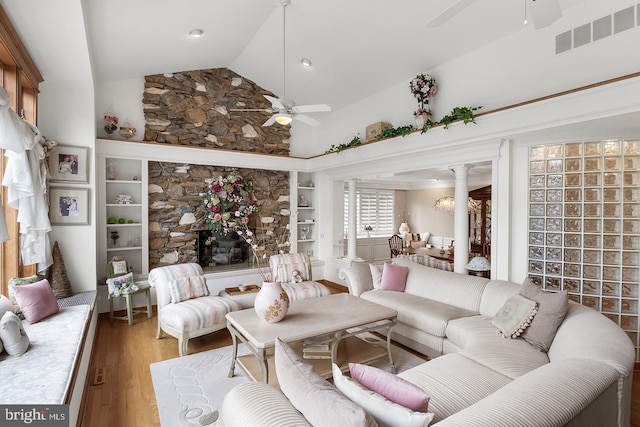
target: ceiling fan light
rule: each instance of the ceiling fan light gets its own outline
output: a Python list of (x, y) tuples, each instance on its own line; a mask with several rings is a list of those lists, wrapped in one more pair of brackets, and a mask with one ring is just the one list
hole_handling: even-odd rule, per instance
[(281, 125), (287, 125), (291, 123), (293, 118), (292, 117), (290, 114), (278, 114), (275, 119), (276, 122)]

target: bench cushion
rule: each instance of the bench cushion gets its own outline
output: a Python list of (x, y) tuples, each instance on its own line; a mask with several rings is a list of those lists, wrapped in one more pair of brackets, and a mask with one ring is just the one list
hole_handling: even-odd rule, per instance
[(22, 324), (31, 342), (27, 351), (21, 357), (12, 357), (5, 353), (0, 354), (0, 363), (2, 374), (2, 381), (0, 381), (0, 401), (4, 404), (63, 404), (73, 377), (73, 370), (77, 359), (81, 356), (82, 340), (90, 312), (89, 304), (63, 308), (57, 313), (35, 324), (24, 321)]

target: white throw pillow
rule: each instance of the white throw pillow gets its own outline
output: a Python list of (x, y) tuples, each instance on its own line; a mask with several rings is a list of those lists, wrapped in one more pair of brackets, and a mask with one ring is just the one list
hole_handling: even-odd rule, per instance
[(189, 276), (171, 280), (168, 284), (169, 291), (171, 299), (171, 303), (176, 303), (191, 299), (210, 295), (206, 282), (205, 276)]
[(379, 289), (381, 285), (382, 281), (382, 277), (383, 267), (385, 265), (379, 265), (369, 264), (372, 278), (373, 286), (374, 289)]
[(416, 412), (397, 404), (370, 390), (361, 385), (354, 380), (343, 375), (340, 369), (336, 364), (332, 364), (332, 369), (334, 384), (340, 391), (352, 401), (362, 408), (374, 418), (380, 427), (395, 427), (399, 426), (408, 427), (424, 427), (428, 426), (434, 417), (434, 413), (428, 413)]
[(299, 355), (285, 343), (276, 337), (275, 348), (275, 363), (276, 373), (281, 390), (297, 410), (315, 427), (333, 427), (340, 426), (363, 427), (371, 427), (376, 426), (375, 420), (360, 407), (342, 394), (332, 385), (316, 373), (311, 365), (304, 362)]
[(10, 311), (7, 311), (0, 320), (0, 339), (2, 342), (7, 353), (12, 356), (19, 356), (25, 353), (29, 345), (29, 339), (23, 328), (20, 320), (16, 314)]
[(499, 329), (500, 335), (506, 338), (517, 338), (528, 328), (537, 312), (538, 303), (517, 294), (510, 297), (490, 322)]
[(14, 306), (12, 302), (8, 298), (3, 295), (0, 294), (0, 317), (1, 319), (5, 312), (9, 311), (13, 312), (14, 310)]

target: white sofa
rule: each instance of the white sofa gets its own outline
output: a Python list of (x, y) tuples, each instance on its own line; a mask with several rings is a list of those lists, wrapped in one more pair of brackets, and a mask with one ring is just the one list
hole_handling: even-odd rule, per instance
[[(395, 259), (395, 263), (409, 268), (404, 292), (373, 290), (368, 265), (356, 265), (341, 271), (353, 294), (398, 310), (398, 324), (394, 330), (393, 338), (436, 358), (398, 375), (422, 388), (431, 396), (429, 411), (435, 414), (431, 426), (503, 426), (526, 427), (553, 426), (628, 426), (630, 422), (630, 396), (635, 353), (632, 343), (620, 328), (599, 312), (570, 301), (567, 313), (557, 332), (547, 353), (539, 351), (520, 338), (506, 339), (499, 336), (491, 320), (509, 298), (520, 291), (520, 284), (470, 276), (434, 269), (403, 259)], [(261, 400), (277, 402), (277, 406), (291, 410), (282, 394), (266, 385), (245, 385), (242, 389), (229, 393), (221, 409), (221, 418), (227, 426), (237, 425), (227, 407), (236, 413), (249, 412), (258, 419), (268, 413)], [(252, 393), (259, 393), (264, 399), (251, 398)]]

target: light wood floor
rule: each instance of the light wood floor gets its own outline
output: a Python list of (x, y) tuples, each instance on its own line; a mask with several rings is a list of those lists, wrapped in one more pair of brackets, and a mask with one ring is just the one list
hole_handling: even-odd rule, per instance
[[(126, 321), (118, 321), (110, 322), (108, 317), (99, 319), (93, 357), (89, 371), (89, 382), (93, 379), (100, 368), (104, 369), (103, 384), (89, 386), (84, 416), (81, 425), (88, 427), (147, 427), (160, 426), (156, 403), (149, 366), (152, 363), (172, 358), (178, 357), (178, 345), (176, 339), (166, 336), (159, 340), (155, 339), (158, 318), (154, 316), (151, 320), (143, 315), (135, 316), (133, 326), (128, 326)], [(232, 344), (230, 336), (226, 329), (205, 336), (190, 340), (189, 347), (190, 354)], [(640, 427), (640, 370), (635, 370), (634, 376), (631, 417), (633, 427)]]

